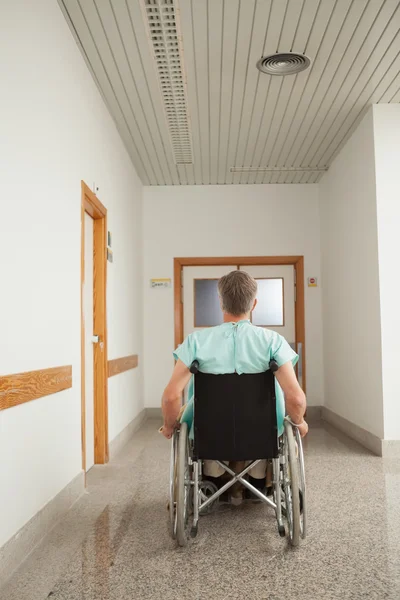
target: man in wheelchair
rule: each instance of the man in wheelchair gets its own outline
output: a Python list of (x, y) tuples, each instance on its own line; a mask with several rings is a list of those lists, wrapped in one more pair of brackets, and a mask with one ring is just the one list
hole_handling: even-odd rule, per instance
[[(221, 375), (235, 374), (233, 390), (237, 388), (239, 382), (246, 379), (236, 375), (263, 374), (270, 370), (270, 365), (274, 366), (275, 381), (272, 385), (273, 409), (276, 437), (281, 438), (284, 432), (285, 415), (291, 426), (296, 428), (298, 441), (308, 433), (308, 426), (304, 419), (306, 404), (305, 396), (297, 380), (294, 370), (298, 357), (284, 338), (271, 330), (251, 325), (250, 315), (257, 303), (257, 281), (245, 272), (237, 270), (219, 279), (218, 288), (224, 320), (222, 325), (197, 331), (189, 335), (174, 353), (176, 364), (171, 378), (162, 396), (162, 406), (164, 421), (161, 431), (166, 438), (172, 437), (179, 421), (188, 427), (190, 439), (195, 438), (193, 429), (195, 397), (191, 365), (195, 364), (203, 378), (203, 374)], [(251, 461), (243, 462), (242, 467), (246, 469), (246, 482), (239, 476), (234, 487), (236, 498), (241, 492), (237, 485), (250, 483), (252, 490), (264, 491), (266, 479), (267, 459), (277, 459), (276, 450), (265, 454), (249, 468)], [(216, 488), (224, 487), (221, 480), (225, 471), (232, 475), (225, 456), (208, 456), (210, 446), (218, 449), (215, 439), (208, 442), (208, 449), (202, 456), (202, 473), (205, 479), (213, 483)], [(246, 380), (253, 385), (256, 396), (261, 383), (260, 375)], [(181, 406), (183, 390), (189, 384), (188, 401), (183, 410)], [(212, 428), (212, 423), (203, 424), (203, 432)], [(240, 456), (236, 459), (255, 459), (255, 456)], [(201, 411), (196, 409), (196, 420), (201, 420)], [(214, 377), (212, 384), (223, 379)], [(257, 430), (257, 422), (253, 421), (252, 427)], [(283, 489), (283, 481), (278, 485)], [(226, 377), (223, 382), (229, 383)]]

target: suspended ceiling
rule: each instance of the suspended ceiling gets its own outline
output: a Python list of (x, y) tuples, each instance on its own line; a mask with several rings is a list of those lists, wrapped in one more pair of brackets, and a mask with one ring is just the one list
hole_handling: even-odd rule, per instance
[[(370, 104), (400, 102), (400, 0), (59, 0), (61, 7), (129, 152), (144, 185), (298, 183), (314, 183), (320, 179)], [(298, 52), (311, 58), (311, 66), (307, 71), (284, 77), (262, 74), (255, 68), (259, 58), (277, 52)]]

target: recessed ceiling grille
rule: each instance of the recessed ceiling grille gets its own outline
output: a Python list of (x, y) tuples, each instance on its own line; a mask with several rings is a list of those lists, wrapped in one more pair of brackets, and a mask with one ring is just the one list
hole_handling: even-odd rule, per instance
[(310, 64), (310, 59), (304, 55), (292, 53), (280, 53), (262, 58), (257, 62), (257, 68), (263, 73), (282, 76), (296, 74), (308, 68)]
[(187, 104), (186, 81), (184, 70), (182, 39), (179, 26), (179, 11), (176, 5), (176, 0), (142, 0), (148, 27), (149, 37), (153, 52), (169, 130), (175, 163), (181, 165), (193, 163), (192, 138)]

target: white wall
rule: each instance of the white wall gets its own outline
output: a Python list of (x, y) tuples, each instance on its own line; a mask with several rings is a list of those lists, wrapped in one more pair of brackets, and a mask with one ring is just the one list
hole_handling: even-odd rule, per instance
[[(318, 196), (317, 185), (273, 185), (241, 186), (231, 186), (145, 187), (143, 210), (144, 266), (144, 354), (145, 404), (149, 407), (160, 406), (161, 393), (170, 376), (173, 366), (172, 353), (174, 346), (173, 289), (150, 289), (150, 278), (173, 277), (173, 258), (181, 256), (243, 256), (272, 255), (305, 255), (305, 277), (320, 276), (320, 250)], [(323, 403), (323, 366), (322, 359), (321, 288), (306, 288), (307, 391), (309, 404), (319, 405)]]
[[(1, 485), (0, 546), (81, 471), (80, 325), (80, 180), (84, 179), (91, 188), (94, 181), (99, 187), (99, 197), (108, 210), (109, 229), (113, 232), (114, 263), (108, 269), (108, 305), (109, 359), (141, 352), (142, 259), (141, 252), (141, 186), (114, 125), (95, 86), (57, 3), (53, 0), (36, 0), (33, 11), (31, 0), (15, 0), (3, 4), (1, 11), (0, 60), (0, 102), (1, 124), (0, 146), (1, 258), (0, 331), (0, 371), (2, 375), (71, 364), (73, 368), (73, 389), (0, 412), (0, 477)], [(109, 397), (111, 439), (142, 409), (141, 374), (138, 369), (111, 379)]]
[(370, 110), (335, 160), (320, 184), (322, 268), (325, 386), (325, 405), (336, 413), (383, 439), (383, 414), (379, 284), (374, 145), (372, 110)]
[(400, 360), (400, 323), (399, 296), (400, 292), (398, 255), (399, 251), (400, 209), (400, 181), (399, 177), (400, 157), (400, 104), (374, 105), (373, 110), (376, 174), (378, 228), (379, 266), (382, 340), (383, 389), (384, 407), (384, 436), (386, 440), (400, 440), (400, 409), (398, 375)]

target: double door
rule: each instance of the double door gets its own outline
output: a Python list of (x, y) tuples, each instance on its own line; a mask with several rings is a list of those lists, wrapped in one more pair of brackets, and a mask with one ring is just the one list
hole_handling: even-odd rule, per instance
[[(189, 266), (183, 268), (183, 321), (185, 337), (196, 330), (218, 325), (224, 321), (217, 290), (218, 280), (224, 275), (236, 269), (244, 270), (257, 280), (258, 286), (257, 305), (251, 316), (251, 320), (254, 325), (274, 330), (284, 337), (295, 350), (301, 355), (302, 351), (301, 344), (296, 344), (296, 332), (295, 313), (296, 291), (295, 270), (293, 265), (249, 265), (243, 266), (222, 265), (218, 266)], [(300, 381), (302, 372), (300, 359), (298, 374)]]

